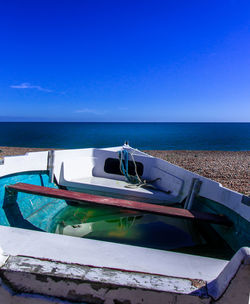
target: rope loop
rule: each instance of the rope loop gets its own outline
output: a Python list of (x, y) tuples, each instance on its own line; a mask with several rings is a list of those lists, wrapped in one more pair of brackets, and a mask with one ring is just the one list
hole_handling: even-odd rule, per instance
[[(137, 172), (137, 167), (136, 163), (132, 154), (127, 151), (128, 150), (122, 149), (124, 150), (119, 151), (120, 169), (121, 173), (125, 176), (128, 182), (132, 184), (138, 184), (142, 183), (142, 182)], [(134, 165), (135, 171), (135, 176), (129, 174), (129, 158), (130, 156), (132, 160)]]

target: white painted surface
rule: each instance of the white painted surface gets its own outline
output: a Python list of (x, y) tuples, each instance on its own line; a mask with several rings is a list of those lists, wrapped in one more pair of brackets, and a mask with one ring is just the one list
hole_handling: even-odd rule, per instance
[(219, 183), (210, 179), (204, 177), (194, 173), (172, 164), (166, 161), (156, 158), (156, 166), (169, 173), (179, 178), (184, 181), (181, 197), (181, 200), (185, 198), (188, 193), (190, 186), (194, 177), (202, 182), (201, 187), (199, 193), (200, 196), (213, 200), (229, 208), (240, 215), (248, 221), (250, 221), (250, 207), (246, 205), (241, 202), (243, 195), (239, 193), (224, 187)]
[(93, 176), (92, 172), (94, 167), (95, 158), (91, 157), (75, 157), (71, 159), (68, 159), (62, 162), (60, 173), (60, 181), (59, 178), (57, 180), (61, 182), (62, 178), (68, 181), (73, 181), (71, 180), (79, 179), (88, 178)]
[(146, 188), (134, 186), (131, 187), (131, 184), (126, 181), (121, 180), (117, 180), (100, 177), (91, 176), (89, 177), (69, 180), (63, 179), (60, 180), (60, 184), (76, 191), (92, 190), (92, 191), (105, 194), (111, 196), (115, 194), (120, 195), (121, 198), (128, 199), (149, 199), (153, 203), (158, 201), (158, 203), (166, 204), (170, 205), (176, 203), (176, 197), (170, 194), (150, 188)]
[(40, 170), (46, 170), (47, 168), (47, 156), (48, 152), (46, 151), (44, 152), (39, 152), (27, 153), (26, 155), (20, 156), (9, 156), (4, 158), (3, 162), (4, 163), (0, 165), (0, 177), (7, 175), (12, 174), (19, 172), (35, 171)]
[(152, 177), (150, 178), (155, 179), (159, 179), (154, 184), (157, 188), (166, 191), (170, 190), (171, 191), (171, 195), (176, 198), (180, 195), (184, 184), (184, 180), (181, 179), (174, 175), (170, 174), (166, 171), (161, 169), (161, 168), (153, 166), (151, 169), (150, 173)]
[[(56, 178), (60, 185), (79, 191), (95, 191), (105, 193), (108, 195), (116, 194), (128, 199), (129, 198), (147, 199), (154, 203), (155, 201), (159, 203), (173, 204), (179, 201), (177, 197), (183, 182), (177, 178), (162, 171), (158, 170), (157, 172), (153, 165), (155, 159), (135, 154), (134, 160), (145, 164), (144, 165), (144, 172), (141, 180), (153, 180), (157, 178), (161, 178), (161, 182), (157, 182), (156, 189), (140, 187), (128, 187), (131, 186), (123, 175), (112, 174), (104, 172), (105, 161), (109, 158), (114, 158), (118, 159), (118, 152), (116, 151), (97, 149), (93, 149), (93, 157), (74, 157), (68, 158), (60, 163), (59, 164), (57, 159), (55, 165), (58, 169), (61, 163), (61, 171), (56, 170)], [(171, 189), (171, 194), (158, 190), (166, 190)]]
[(0, 226), (0, 246), (6, 254), (14, 255), (31, 256), (69, 263), (75, 263), (98, 267), (102, 267), (155, 274), (159, 274), (167, 276), (182, 278), (201, 279), (205, 281), (210, 281), (216, 278), (227, 264), (227, 261), (184, 254), (164, 251), (139, 247), (86, 239), (82, 239), (66, 236), (33, 231), (10, 227)]
[[(208, 294), (212, 296), (213, 298), (217, 300), (224, 292), (235, 275), (240, 267), (240, 265), (244, 263), (245, 264), (250, 265), (250, 248), (246, 247), (244, 247), (239, 250), (236, 253), (217, 278), (214, 280), (208, 283), (207, 287), (208, 291)], [(249, 285), (250, 283), (250, 277), (249, 279)]]

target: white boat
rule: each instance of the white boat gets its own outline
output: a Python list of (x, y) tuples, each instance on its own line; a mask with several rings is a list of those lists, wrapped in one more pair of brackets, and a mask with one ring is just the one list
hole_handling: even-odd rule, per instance
[(234, 292), (241, 303), (249, 297), (250, 277), (242, 281), (239, 289), (234, 287), (235, 280), (250, 271), (250, 201), (249, 197), (223, 187), (216, 182), (186, 170), (161, 159), (153, 157), (125, 144), (119, 147), (100, 149), (83, 149), (34, 152), (21, 156), (5, 157), (0, 164), (0, 258), (1, 272), (0, 303), (14, 303), (15, 299), (21, 303), (50, 303), (54, 301), (98, 303), (122, 303), (127, 300), (133, 303), (162, 303), (182, 300), (186, 303), (206, 303), (231, 299)]

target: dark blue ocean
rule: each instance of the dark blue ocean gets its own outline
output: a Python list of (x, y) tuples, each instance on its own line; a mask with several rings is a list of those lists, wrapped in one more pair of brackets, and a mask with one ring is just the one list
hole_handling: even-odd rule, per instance
[(126, 139), (131, 146), (140, 149), (175, 150), (220, 150), (239, 151), (250, 150), (250, 123), (76, 123), (27, 122), (1, 122), (0, 125), (1, 130), (0, 135), (0, 146), (30, 147), (49, 148), (75, 148), (98, 147), (106, 147), (122, 145)]

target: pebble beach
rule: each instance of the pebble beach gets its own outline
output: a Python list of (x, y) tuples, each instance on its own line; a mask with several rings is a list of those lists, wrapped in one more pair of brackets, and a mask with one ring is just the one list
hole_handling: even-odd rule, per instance
[[(143, 151), (153, 156), (161, 158), (188, 170), (221, 183), (224, 186), (230, 189), (244, 194), (250, 196), (250, 151), (239, 151), (235, 152), (231, 151), (200, 151), (180, 150), (176, 151), (170, 150), (150, 150), (148, 151)], [(7, 147), (0, 146), (0, 159), (5, 156), (22, 155), (29, 152), (48, 150), (49, 149), (31, 148)]]

